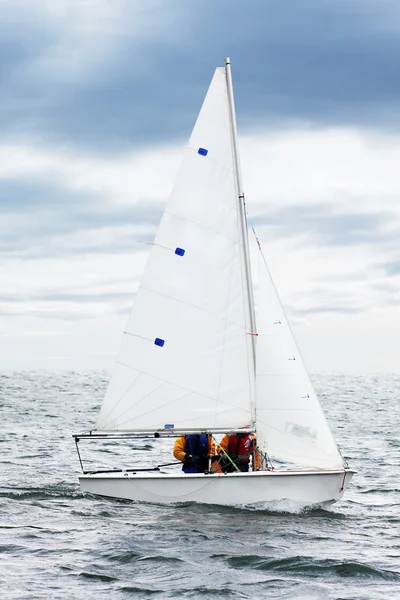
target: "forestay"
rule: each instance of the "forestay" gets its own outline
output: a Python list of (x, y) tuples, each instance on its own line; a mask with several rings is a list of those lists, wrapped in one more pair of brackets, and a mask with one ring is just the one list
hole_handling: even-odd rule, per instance
[(269, 455), (282, 461), (308, 467), (333, 468), (343, 468), (343, 461), (324, 416), (289, 325), (263, 255), (260, 248), (259, 255), (259, 280), (257, 308), (257, 355), (256, 378), (257, 413), (257, 434), (259, 446), (267, 450)]
[(180, 429), (203, 428), (235, 428), (251, 423), (252, 390), (254, 375), (249, 368), (248, 343), (249, 326), (247, 322), (242, 241), (238, 224), (238, 209), (233, 168), (232, 142), (225, 68), (217, 68), (185, 153), (179, 173), (151, 251), (134, 306), (123, 337), (116, 364), (97, 423), (97, 429), (104, 431), (156, 430), (170, 424)]

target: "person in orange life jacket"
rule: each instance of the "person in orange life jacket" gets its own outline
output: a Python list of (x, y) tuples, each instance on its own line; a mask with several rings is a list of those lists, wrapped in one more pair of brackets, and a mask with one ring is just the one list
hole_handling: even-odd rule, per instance
[[(237, 472), (232, 461), (241, 472), (247, 472), (249, 469), (250, 456), (254, 451), (255, 463), (253, 466), (253, 470), (258, 470), (261, 464), (261, 456), (259, 452), (256, 448), (257, 447), (255, 434), (243, 432), (244, 433), (230, 434), (225, 434), (220, 443), (218, 449), (221, 459), (221, 463), (222, 469), (226, 472)], [(227, 458), (226, 454), (227, 454), (231, 460)]]
[(184, 435), (177, 438), (175, 442), (173, 454), (175, 458), (183, 462), (182, 470), (186, 473), (203, 473), (209, 469), (209, 457), (214, 458), (215, 454), (215, 445), (211, 435), (203, 433), (199, 434)]

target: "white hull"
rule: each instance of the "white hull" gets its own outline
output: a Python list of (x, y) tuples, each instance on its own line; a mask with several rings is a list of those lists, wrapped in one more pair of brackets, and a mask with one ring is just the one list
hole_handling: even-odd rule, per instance
[(310, 505), (335, 502), (340, 500), (354, 473), (351, 469), (323, 471), (276, 471), (209, 475), (199, 474), (174, 474), (133, 472), (99, 473), (79, 475), (79, 481), (83, 491), (102, 496), (139, 501), (158, 503), (194, 502), (219, 505), (246, 505), (280, 500), (284, 499)]

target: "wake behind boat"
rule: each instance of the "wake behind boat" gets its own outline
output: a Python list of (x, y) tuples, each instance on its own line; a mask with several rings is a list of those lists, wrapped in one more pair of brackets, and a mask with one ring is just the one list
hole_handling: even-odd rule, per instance
[[(258, 243), (259, 265), (258, 299), (254, 301), (246, 214), (239, 159), (230, 61), (226, 58), (224, 67), (216, 70), (184, 155), (182, 164), (151, 249), (132, 312), (123, 336), (114, 371), (94, 431), (74, 435), (82, 469), (79, 481), (83, 491), (110, 497), (153, 502), (197, 502), (226, 505), (248, 504), (287, 499), (311, 505), (335, 502), (341, 498), (354, 472), (345, 463), (330, 430), (304, 365), (271, 277), (261, 247)], [(216, 438), (226, 433), (244, 432), (256, 432), (257, 450), (262, 458), (260, 469), (247, 472), (187, 474), (168, 470), (168, 466), (89, 471), (84, 469), (78, 446), (80, 440), (119, 440), (150, 438), (157, 440), (204, 432)], [(278, 468), (278, 464), (290, 464), (290, 468)]]

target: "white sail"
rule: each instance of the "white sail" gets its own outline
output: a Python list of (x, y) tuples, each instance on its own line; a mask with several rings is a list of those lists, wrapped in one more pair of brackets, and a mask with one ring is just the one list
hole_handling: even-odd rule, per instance
[(259, 255), (259, 280), (257, 318), (257, 364), (256, 368), (257, 428), (257, 437), (259, 446), (267, 451), (269, 455), (279, 460), (307, 467), (333, 468), (343, 468), (343, 461), (327, 423), (305, 367), (289, 325), (263, 255), (260, 248)]
[(116, 365), (98, 420), (97, 429), (103, 431), (156, 430), (168, 424), (180, 429), (241, 427), (252, 421), (251, 411), (254, 375), (249, 367), (248, 333), (249, 329), (245, 295), (243, 245), (239, 228), (237, 194), (235, 187), (231, 130), (225, 68), (217, 68), (185, 153), (177, 179), (155, 239), (119, 352)]

